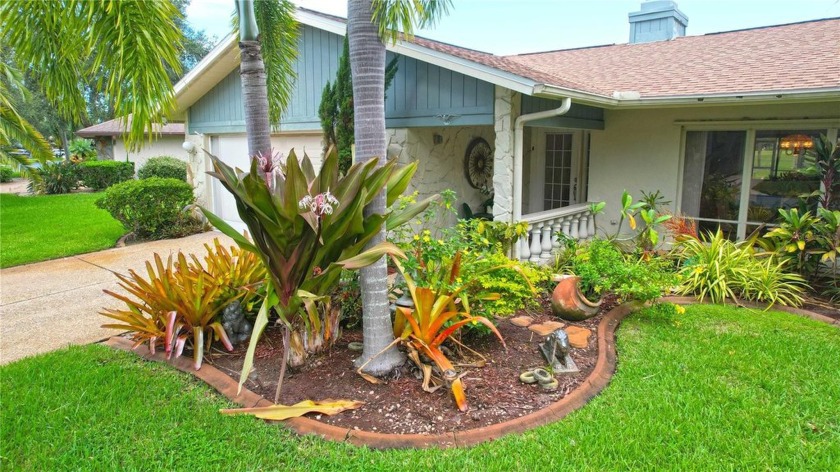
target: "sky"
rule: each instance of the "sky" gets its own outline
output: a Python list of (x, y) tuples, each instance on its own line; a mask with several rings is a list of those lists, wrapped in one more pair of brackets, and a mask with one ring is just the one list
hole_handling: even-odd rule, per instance
[[(582, 47), (629, 42), (628, 13), (640, 10), (641, 0), (453, 0), (449, 14), (440, 20), (434, 28), (416, 32), (419, 36), (500, 55)], [(840, 0), (678, 0), (678, 7), (688, 18), (687, 35), (693, 35), (781, 24), (840, 16)], [(193, 26), (221, 39), (229, 33), (234, 0), (193, 0), (187, 11), (188, 19)], [(293, 0), (300, 6), (346, 18), (347, 2), (342, 0)]]

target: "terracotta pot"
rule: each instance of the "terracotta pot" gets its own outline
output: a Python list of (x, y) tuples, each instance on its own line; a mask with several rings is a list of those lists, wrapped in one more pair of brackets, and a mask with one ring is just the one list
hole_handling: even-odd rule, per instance
[(551, 303), (553, 313), (560, 318), (570, 321), (582, 321), (594, 316), (600, 311), (601, 300), (595, 303), (591, 302), (581, 293), (579, 285), (580, 277), (572, 275), (562, 275), (555, 278), (557, 285), (552, 294)]

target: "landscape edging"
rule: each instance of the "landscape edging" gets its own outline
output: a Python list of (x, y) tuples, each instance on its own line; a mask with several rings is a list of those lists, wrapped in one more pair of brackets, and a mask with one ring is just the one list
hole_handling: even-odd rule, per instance
[[(508, 434), (521, 433), (559, 420), (583, 406), (607, 386), (616, 368), (615, 332), (623, 319), (643, 306), (635, 301), (617, 306), (604, 316), (597, 328), (598, 356), (594, 369), (580, 386), (561, 399), (544, 408), (526, 415), (500, 423), (463, 431), (432, 435), (414, 434), (385, 434), (334, 426), (305, 417), (295, 418), (283, 421), (284, 425), (301, 435), (314, 434), (324, 439), (379, 449), (402, 448), (452, 447), (469, 446), (496, 439)], [(126, 337), (112, 337), (103, 343), (113, 348), (133, 352), (145, 359), (168, 363), (177, 369), (196, 376), (233, 402), (244, 407), (271, 406), (272, 402), (245, 388), (238, 393), (238, 382), (206, 362), (199, 371), (194, 370), (192, 360), (183, 357), (167, 361), (165, 352), (159, 351), (152, 354), (145, 345), (133, 349), (134, 343)], [(840, 326), (840, 321), (805, 310), (780, 307), (774, 309)], [(701, 303), (691, 297), (663, 297), (660, 301), (682, 304)]]

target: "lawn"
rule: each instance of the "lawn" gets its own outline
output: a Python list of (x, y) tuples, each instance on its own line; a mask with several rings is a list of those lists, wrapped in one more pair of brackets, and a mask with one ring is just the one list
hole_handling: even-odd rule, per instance
[(0, 267), (7, 267), (89, 252), (113, 247), (116, 242), (125, 231), (121, 224), (112, 218), (109, 213), (96, 207), (95, 202), (102, 194), (84, 193), (73, 194), (23, 197), (15, 195), (3, 194), (0, 198)]
[(119, 470), (197, 469), (202, 470), (571, 470), (835, 470), (840, 461), (840, 337), (836, 327), (782, 313), (693, 305), (682, 315), (662, 315), (652, 309), (629, 316), (618, 331), (619, 369), (611, 384), (589, 404), (562, 421), (519, 435), (467, 449), (376, 451), (296, 436), (283, 428), (246, 417), (222, 417), (216, 410), (230, 404), (204, 385), (163, 365), (138, 360), (134, 355), (99, 346), (75, 347), (0, 367), (0, 467), (4, 470), (110, 469)]

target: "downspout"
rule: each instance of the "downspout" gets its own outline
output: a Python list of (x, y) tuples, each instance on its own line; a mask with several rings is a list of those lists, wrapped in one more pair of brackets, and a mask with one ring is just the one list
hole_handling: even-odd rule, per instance
[[(537, 120), (559, 116), (568, 112), (571, 106), (571, 98), (565, 96), (560, 107), (555, 109), (518, 116), (515, 121), (514, 151), (513, 178), (512, 224), (520, 221), (522, 216), (522, 176), (523, 156), (524, 152), (523, 147), (524, 127), (525, 123)], [(515, 250), (517, 257), (519, 248), (517, 244)]]

